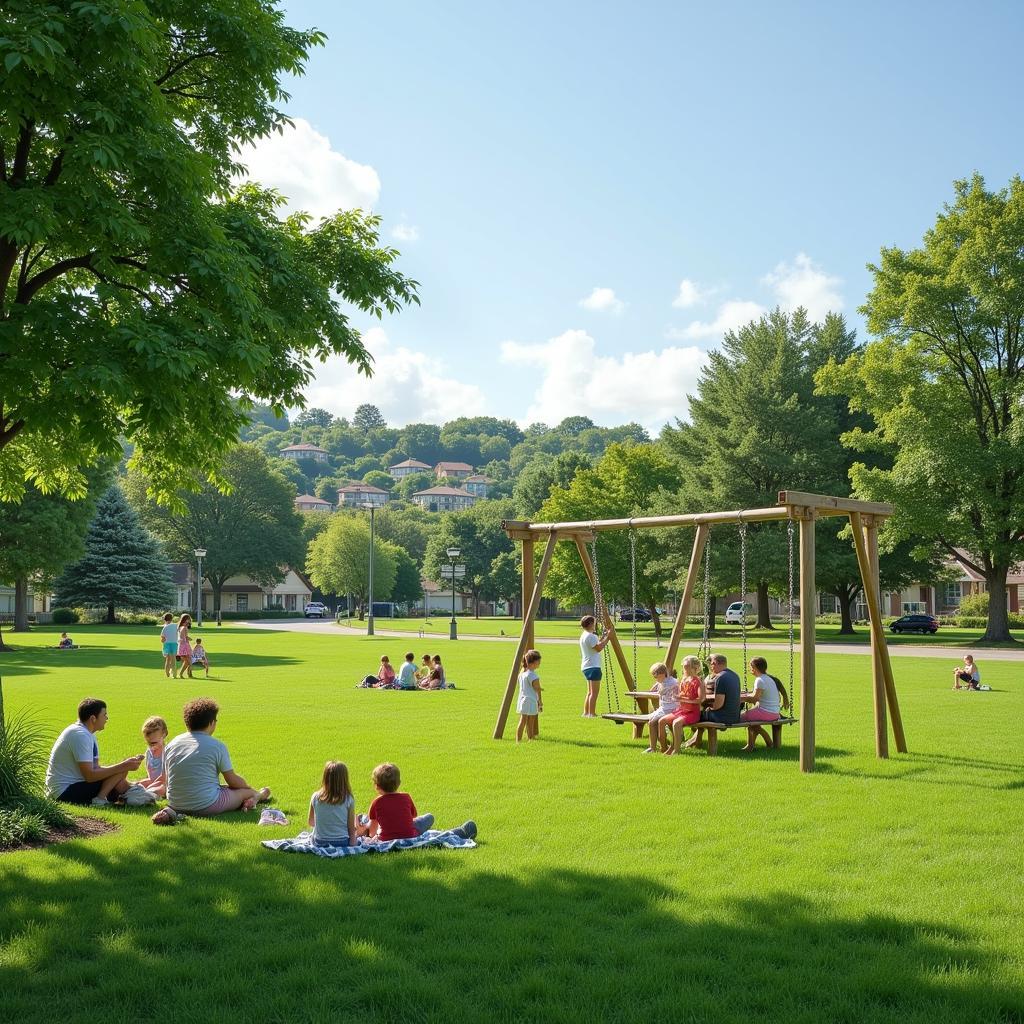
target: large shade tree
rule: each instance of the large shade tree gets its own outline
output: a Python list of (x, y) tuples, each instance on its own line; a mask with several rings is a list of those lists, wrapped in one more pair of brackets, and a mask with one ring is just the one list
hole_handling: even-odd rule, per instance
[[(306, 569), (314, 585), (324, 593), (335, 595), (352, 595), (357, 601), (361, 619), (365, 611), (369, 594), (370, 552), (370, 527), (365, 517), (336, 514), (331, 517), (330, 524), (310, 542), (307, 553)], [(375, 536), (373, 540), (373, 601), (386, 600), (393, 594), (398, 568), (398, 547)], [(403, 589), (408, 590), (408, 564), (403, 570)]]
[(106, 608), (106, 622), (114, 623), (116, 609), (153, 610), (169, 607), (174, 597), (169, 564), (158, 541), (142, 526), (120, 488), (114, 485), (100, 499), (86, 536), (84, 556), (67, 567), (55, 582), (55, 601), (58, 605)]
[(288, 27), (278, 0), (213, 0), (194, 4), (152, 0), (98, 0), (92, 3), (41, 3), (37, 0), (5, 0), (0, 45), (0, 446), (0, 498), (18, 499), (28, 482), (79, 497), (86, 490), (83, 469), (104, 455), (120, 458), (122, 438), (134, 445), (133, 460), (165, 501), (196, 476), (214, 476), (255, 400), (276, 410), (298, 406), (317, 360), (339, 354), (369, 373), (370, 358), (344, 309), (380, 316), (416, 299), (416, 284), (395, 270), (396, 251), (378, 244), (378, 219), (356, 209), (313, 222), (302, 213), (280, 219), (281, 197), (255, 184), (237, 184), (243, 146), (286, 125), (282, 76), (302, 73), (311, 49), (325, 42), (321, 33)]
[[(1015, 177), (1003, 191), (990, 191), (977, 174), (970, 180), (956, 181), (954, 202), (944, 209), (917, 249), (883, 248), (879, 263), (871, 267), (875, 284), (864, 306), (869, 328), (879, 339), (843, 362), (829, 365), (818, 375), (821, 387), (848, 397), (853, 407), (871, 415), (872, 429), (850, 431), (843, 440), (867, 457), (853, 465), (852, 478), (859, 496), (892, 502), (897, 509), (887, 528), (893, 537), (924, 543), (939, 542), (948, 555), (985, 578), (988, 591), (1001, 599), (990, 601), (985, 641), (1010, 640), (1005, 595), (1009, 568), (1024, 558), (1024, 275), (1024, 181)], [(888, 457), (881, 468), (874, 459), (879, 450)]]
[(164, 541), (168, 553), (178, 561), (193, 563), (196, 548), (206, 549), (202, 571), (211, 584), (215, 612), (220, 610), (224, 584), (233, 575), (244, 574), (266, 587), (282, 580), (286, 566), (301, 567), (305, 548), (302, 517), (295, 509), (293, 487), (262, 452), (252, 444), (241, 444), (228, 451), (219, 473), (229, 488), (225, 491), (207, 482), (197, 491), (183, 490), (177, 497), (181, 514), (147, 496), (148, 480), (139, 473), (130, 474), (126, 486), (127, 494), (148, 528)]

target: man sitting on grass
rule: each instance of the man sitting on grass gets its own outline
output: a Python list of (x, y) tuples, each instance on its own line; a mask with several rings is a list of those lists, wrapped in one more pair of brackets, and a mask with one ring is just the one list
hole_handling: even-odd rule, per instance
[[(184, 705), (183, 716), (187, 732), (174, 738), (165, 748), (164, 759), (168, 804), (175, 811), (200, 816), (210, 816), (239, 809), (250, 810), (258, 803), (271, 799), (269, 788), (254, 789), (234, 770), (225, 744), (213, 737), (220, 707), (210, 698), (197, 698)], [(220, 785), (219, 779), (222, 774), (226, 785)]]
[(138, 769), (145, 755), (130, 757), (113, 766), (101, 766), (95, 733), (104, 729), (109, 718), (106, 703), (98, 698), (85, 698), (78, 706), (78, 722), (68, 726), (59, 736), (50, 753), (45, 779), (47, 795), (59, 801), (81, 805), (105, 806), (127, 793), (132, 785), (126, 780), (129, 773)]

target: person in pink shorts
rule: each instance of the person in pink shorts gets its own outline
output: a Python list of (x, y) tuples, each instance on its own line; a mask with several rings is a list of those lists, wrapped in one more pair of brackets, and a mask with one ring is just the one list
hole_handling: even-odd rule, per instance
[(668, 757), (679, 752), (686, 726), (691, 726), (699, 721), (703, 691), (703, 685), (700, 677), (701, 663), (696, 656), (688, 656), (682, 661), (683, 675), (679, 689), (679, 708), (664, 720), (667, 728), (671, 729), (672, 741), (665, 753)]
[[(740, 694), (741, 702), (754, 705), (741, 713), (741, 721), (752, 723), (771, 722), (779, 721), (781, 714), (781, 708), (789, 706), (789, 698), (784, 686), (778, 678), (768, 674), (766, 658), (756, 657), (750, 660), (750, 670), (755, 677), (753, 690)], [(763, 738), (767, 746), (771, 748), (771, 739), (767, 731), (760, 725), (753, 725), (748, 730), (748, 741), (743, 750), (749, 752), (754, 750), (758, 737)]]

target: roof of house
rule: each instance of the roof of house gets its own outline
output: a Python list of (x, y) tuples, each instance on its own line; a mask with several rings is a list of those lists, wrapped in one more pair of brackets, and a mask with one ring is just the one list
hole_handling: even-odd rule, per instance
[(331, 508), (331, 503), (327, 500), (311, 495), (306, 494), (297, 496), (294, 500), (296, 504), (303, 503), (326, 506)]
[(475, 496), (462, 488), (446, 486), (437, 486), (413, 493), (413, 497), (430, 496), (459, 496), (473, 499)]
[(415, 468), (430, 469), (431, 467), (427, 464), (414, 459), (407, 459), (392, 466), (388, 469), (409, 468)]
[(466, 483), (472, 482), (477, 483), (490, 483), (493, 481), (481, 474), (474, 474), (464, 479)]
[[(961, 579), (976, 583), (985, 583), (985, 577), (965, 565), (957, 559), (950, 557), (949, 561), (953, 568), (962, 573)], [(1006, 583), (1010, 586), (1024, 584), (1024, 563), (1010, 566), (1007, 576)], [(961, 555), (977, 564), (981, 561), (962, 549), (957, 549)]]
[(367, 493), (388, 494), (388, 491), (375, 486), (363, 483), (349, 484), (338, 488), (338, 493)]
[(327, 450), (312, 444), (306, 443), (299, 443), (301, 444), (290, 445), (281, 449), (281, 451), (300, 451), (321, 452), (325, 454), (328, 454)]
[(441, 461), (436, 464), (435, 470), (444, 471), (448, 470), (461, 471), (467, 471), (472, 472), (473, 468), (472, 466), (463, 462), (457, 462)]

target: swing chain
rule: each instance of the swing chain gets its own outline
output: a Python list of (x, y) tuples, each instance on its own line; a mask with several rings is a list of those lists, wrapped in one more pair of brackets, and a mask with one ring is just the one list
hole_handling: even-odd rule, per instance
[(636, 532), (630, 525), (629, 534), (630, 569), (631, 574), (632, 626), (632, 661), (633, 683), (634, 687), (638, 685), (637, 678), (638, 643), (637, 630), (637, 616), (636, 611), (637, 605), (636, 564)]
[(794, 521), (790, 517), (787, 528), (788, 538), (788, 630), (789, 652), (789, 683), (790, 717), (796, 717), (796, 690), (794, 678), (794, 653), (795, 641), (794, 618), (794, 534), (795, 530)]
[[(600, 582), (597, 552), (597, 538), (595, 533), (595, 538), (591, 545), (591, 560), (594, 572), (595, 610), (595, 615), (606, 633), (607, 629), (608, 612)], [(614, 710), (617, 714), (620, 710), (618, 690), (613, 659), (607, 643), (603, 649), (603, 663), (608, 676), (608, 684), (605, 689), (608, 714), (612, 713), (612, 697), (614, 693), (615, 706)]]
[(711, 535), (709, 531), (705, 544), (703, 590), (703, 621), (702, 636), (698, 651), (698, 655), (703, 671), (706, 675), (707, 665), (710, 654), (710, 647), (709, 636), (711, 625), (710, 610)]
[(741, 565), (740, 597), (741, 605), (741, 628), (743, 659), (742, 679), (746, 682), (748, 670), (747, 616), (746, 609), (747, 575), (747, 525), (740, 512), (739, 523), (740, 553)]

